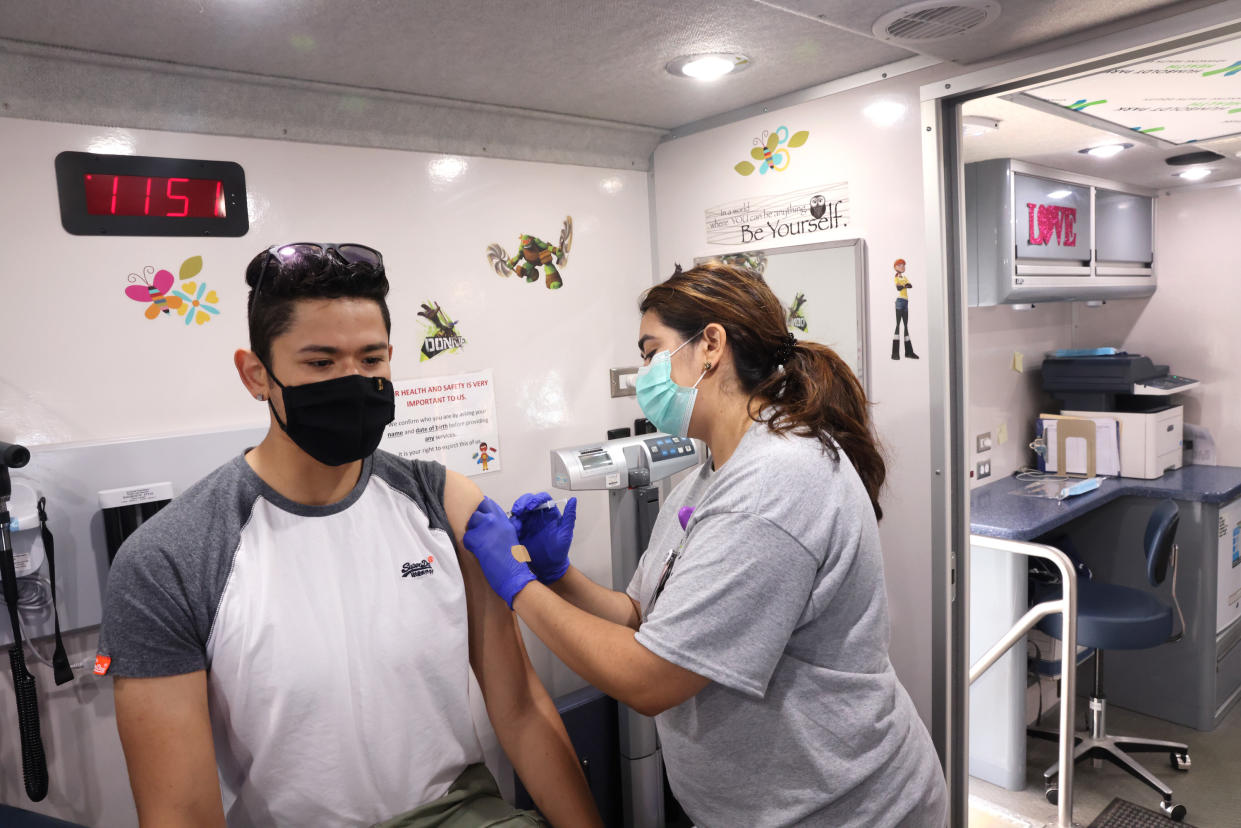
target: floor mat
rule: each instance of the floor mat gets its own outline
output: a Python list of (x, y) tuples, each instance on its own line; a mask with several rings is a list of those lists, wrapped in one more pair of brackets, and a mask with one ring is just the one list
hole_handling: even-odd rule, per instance
[(1183, 822), (1175, 822), (1159, 811), (1151, 810), (1120, 798), (1114, 798), (1109, 804), (1090, 824), (1087, 828), (1171, 828), (1176, 825), (1182, 828), (1195, 828), (1191, 824)]

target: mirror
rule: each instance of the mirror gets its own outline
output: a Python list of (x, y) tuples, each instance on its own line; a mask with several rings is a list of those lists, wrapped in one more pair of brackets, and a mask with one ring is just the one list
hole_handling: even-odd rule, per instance
[(799, 339), (817, 342), (832, 347), (853, 370), (869, 395), (868, 355), (866, 351), (866, 273), (865, 244), (861, 238), (761, 250), (751, 250), (695, 259), (696, 264), (714, 261), (751, 268), (762, 275), (783, 306), (789, 331)]

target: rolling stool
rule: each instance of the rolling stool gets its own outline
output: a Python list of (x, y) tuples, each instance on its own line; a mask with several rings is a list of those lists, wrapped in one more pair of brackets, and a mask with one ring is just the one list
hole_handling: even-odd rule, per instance
[[(1108, 735), (1105, 728), (1106, 702), (1103, 687), (1103, 656), (1106, 649), (1146, 649), (1177, 640), (1183, 635), (1184, 623), (1182, 618), (1182, 633), (1172, 637), (1172, 608), (1142, 590), (1083, 579), (1078, 581), (1077, 645), (1095, 648), (1094, 685), (1089, 703), (1091, 719), (1089, 736), (1075, 736), (1074, 763), (1087, 756), (1111, 760), (1162, 794), (1160, 809), (1173, 820), (1181, 821), (1187, 813), (1185, 806), (1172, 802), (1173, 790), (1130, 756), (1127, 752), (1168, 752), (1173, 768), (1187, 772), (1191, 765), (1188, 746), (1182, 743), (1122, 736)], [(1167, 500), (1157, 506), (1147, 524), (1144, 538), (1147, 578), (1152, 587), (1164, 582), (1170, 559), (1175, 579), (1175, 536), (1180, 513), (1174, 502)], [(1058, 761), (1044, 772), (1046, 796), (1054, 805), (1058, 799)], [(1034, 602), (1059, 599), (1061, 591), (1060, 584), (1035, 583)], [(1055, 638), (1061, 638), (1061, 615), (1053, 614), (1042, 620), (1037, 627)], [(1059, 732), (1029, 727), (1028, 735), (1058, 742)], [(1174, 589), (1173, 600), (1179, 610)]]

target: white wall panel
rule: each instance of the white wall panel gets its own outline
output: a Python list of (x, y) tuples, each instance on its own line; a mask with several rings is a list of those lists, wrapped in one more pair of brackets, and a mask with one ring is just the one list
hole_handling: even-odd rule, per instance
[[(973, 470), (978, 460), (991, 459), (991, 479), (971, 479), (971, 487), (985, 485), (1033, 463), (1035, 458), (1028, 446), (1034, 437), (1033, 420), (1046, 408), (1041, 383), (1041, 364), (1046, 351), (1072, 346), (1072, 303), (1040, 303), (1032, 309), (1017, 309), (1006, 305), (968, 309), (970, 397), (966, 441), (970, 455), (969, 470)], [(976, 452), (976, 435), (990, 431), (993, 449), (982, 453)], [(1107, 308), (1091, 309), (1092, 314), (1101, 315), (1119, 303), (1109, 302)]]
[[(862, 237), (867, 242), (870, 390), (876, 427), (887, 453), (888, 481), (881, 500), (886, 516), (880, 524), (892, 626), (891, 659), (925, 721), (931, 718), (931, 627), (930, 457), (929, 446), (930, 399), (927, 360), (890, 360), (895, 298), (893, 260), (907, 260), (907, 276), (916, 287), (910, 292), (910, 323), (915, 351), (926, 346), (927, 294), (932, 288), (921, 275), (925, 260), (921, 184), (921, 140), (918, 113), (918, 86), (932, 79), (939, 69), (907, 75), (663, 143), (656, 151), (654, 169), (659, 279), (671, 273), (676, 261), (688, 266), (695, 257), (738, 250), (706, 242), (704, 209), (722, 204), (845, 181), (849, 182), (850, 226), (822, 234), (789, 236), (751, 246), (767, 248), (838, 238)], [(732, 167), (749, 158), (753, 139), (784, 125), (791, 132), (810, 130), (806, 144), (792, 150), (790, 163), (783, 171), (741, 176)], [(876, 126), (861, 113), (865, 107), (880, 100), (904, 105), (904, 111), (891, 126)]]
[[(639, 172), (465, 157), (458, 163), (423, 153), (0, 119), (0, 181), (0, 241), (8, 252), (0, 278), (0, 439), (39, 444), (216, 429), (266, 423), (266, 409), (246, 394), (232, 366), (233, 350), (246, 346), (244, 266), (254, 254), (273, 243), (293, 241), (358, 241), (383, 250), (392, 286), (394, 378), (409, 379), (491, 369), (494, 374), (502, 470), (474, 478), (487, 494), (507, 504), (522, 492), (549, 487), (549, 449), (589, 441), (640, 416), (633, 398), (609, 398), (607, 368), (636, 363), (637, 297), (650, 283), (650, 236), (647, 176)], [(60, 226), (52, 159), (62, 150), (89, 151), (101, 141), (137, 154), (237, 161), (245, 168), (251, 200), (251, 230), (242, 239), (70, 237)], [(43, 693), (42, 703), (49, 730), (74, 746), (51, 747), (53, 795), (40, 809), (92, 825), (125, 825), (134, 821), (112, 716), (110, 685)], [(142, 305), (125, 297), (126, 277), (148, 265), (173, 270), (192, 254), (204, 256), (201, 280), (218, 293), (221, 314), (202, 327), (174, 318), (144, 319)], [(487, 244), (498, 241), (511, 255), (522, 232), (556, 242), (565, 215), (574, 217), (575, 237), (560, 291), (496, 275), (485, 258)], [(606, 496), (601, 492), (582, 496), (573, 560), (588, 574), (606, 583), (610, 577)], [(419, 362), (424, 324), (415, 314), (426, 299), (439, 302), (469, 342), (463, 350)], [(558, 696), (584, 684), (529, 635), (530, 654), (550, 693)], [(15, 771), (0, 778), (0, 800), (23, 803), (15, 761), (16, 729), (0, 717), (0, 766)], [(77, 658), (90, 652), (94, 635), (76, 636)], [(101, 777), (83, 782), (87, 768), (96, 768)], [(52, 687), (50, 675), (38, 673), (42, 689)]]
[(1241, 314), (1241, 298), (1238, 294), (1234, 244), (1241, 207), (1241, 184), (1206, 189), (1173, 191), (1156, 199), (1156, 253), (1160, 278), (1158, 290), (1147, 301), (1127, 303), (1124, 311), (1109, 314), (1104, 325), (1081, 325), (1076, 337), (1086, 345), (1123, 343), (1127, 350), (1149, 356), (1157, 363), (1170, 365), (1172, 372), (1200, 379), (1202, 385), (1178, 397), (1185, 404), (1185, 422), (1207, 427), (1214, 437), (1219, 465), (1241, 466), (1241, 364), (1237, 330)]

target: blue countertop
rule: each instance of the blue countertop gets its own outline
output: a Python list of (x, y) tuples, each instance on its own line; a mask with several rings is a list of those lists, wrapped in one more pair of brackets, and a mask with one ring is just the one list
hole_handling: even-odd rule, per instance
[(1126, 478), (1104, 478), (1099, 489), (1061, 501), (1017, 494), (1027, 483), (1011, 476), (974, 489), (971, 493), (971, 533), (998, 538), (1027, 541), (1034, 539), (1088, 512), (1120, 497), (1134, 496), (1216, 504), (1227, 503), (1241, 496), (1241, 468), (1220, 466), (1190, 466), (1167, 472), (1161, 477), (1153, 480)]

